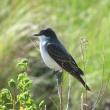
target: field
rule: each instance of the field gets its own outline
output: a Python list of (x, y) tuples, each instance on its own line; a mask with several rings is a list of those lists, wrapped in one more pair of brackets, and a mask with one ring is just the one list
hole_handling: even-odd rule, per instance
[(80, 68), (84, 71), (85, 75), (84, 80), (85, 78), (86, 82), (90, 87), (92, 91), (90, 92), (86, 92), (82, 85), (74, 78), (66, 72), (63, 73), (62, 92), (62, 104), (64, 110), (110, 110), (110, 88), (109, 84), (110, 76), (110, 31), (110, 0), (53, 0), (55, 1), (49, 0), (0, 0), (0, 8), (1, 12), (0, 13), (0, 89), (7, 87), (7, 83), (10, 78), (15, 78), (18, 72), (15, 65), (18, 60), (23, 58), (27, 58), (29, 62), (27, 72), (29, 77), (32, 81), (32, 92), (31, 90), (32, 98), (36, 104), (44, 100), (47, 110), (59, 110), (60, 106), (59, 97), (57, 93), (58, 88), (56, 84), (56, 79), (51, 70), (46, 67), (41, 58), (38, 46), (38, 39), (32, 38), (33, 33), (38, 33), (41, 29), (50, 27), (56, 32), (58, 37), (68, 50), (74, 58), (78, 64)]

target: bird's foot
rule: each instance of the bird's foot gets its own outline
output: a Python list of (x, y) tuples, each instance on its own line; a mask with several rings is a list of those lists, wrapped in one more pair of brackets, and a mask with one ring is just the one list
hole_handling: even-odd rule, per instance
[(54, 71), (54, 73), (56, 77), (56, 79), (58, 79), (59, 84), (60, 84), (62, 80), (62, 76), (64, 75), (60, 74), (62, 73), (58, 71)]

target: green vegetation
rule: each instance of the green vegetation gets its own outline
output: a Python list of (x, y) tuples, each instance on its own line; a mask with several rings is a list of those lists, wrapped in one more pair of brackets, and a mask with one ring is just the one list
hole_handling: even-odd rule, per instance
[[(1, 9), (0, 16), (0, 88), (8, 88), (7, 85), (8, 80), (15, 78), (15, 80), (11, 80), (12, 84), (11, 86), (14, 86), (14, 81), (17, 82), (16, 75), (18, 73), (20, 73), (18, 69), (16, 69), (16, 60), (20, 58), (27, 58), (29, 61), (29, 66), (26, 70), (29, 76), (32, 80), (32, 100), (34, 100), (37, 106), (44, 99), (48, 109), (49, 110), (54, 110), (59, 109), (59, 100), (57, 92), (56, 83), (55, 79), (50, 70), (46, 68), (41, 61), (40, 55), (38, 50), (36, 41), (31, 38), (31, 35), (38, 32), (41, 29), (45, 27), (50, 27), (54, 29), (63, 43), (67, 47), (69, 51), (76, 60), (79, 66), (84, 70), (85, 74), (85, 78), (87, 83), (91, 88), (92, 92), (86, 94), (85, 90), (74, 78), (70, 76), (66, 73), (63, 74), (62, 93), (63, 91), (63, 108), (67, 108), (67, 110), (72, 110), (74, 109), (79, 110), (81, 107), (81, 103), (87, 103), (90, 108), (94, 107), (97, 110), (103, 110), (107, 102), (110, 98), (109, 74), (110, 60), (110, 42), (109, 38), (110, 34), (110, 0), (59, 0), (14, 0), (0, 0), (0, 11)], [(0, 91), (7, 94), (9, 94), (6, 101), (11, 101), (12, 94), (10, 89), (4, 89)], [(26, 64), (20, 68), (25, 68)], [(12, 103), (7, 106), (11, 106)], [(29, 91), (31, 90), (27, 88)]]
[(27, 61), (26, 59), (22, 59), (17, 65), (17, 68), (21, 71), (23, 72), (19, 73), (19, 75), (18, 75), (16, 80), (12, 79), (10, 79), (10, 81), (8, 83), (8, 87), (9, 89), (4, 88), (4, 89), (1, 90), (0, 97), (0, 110), (12, 110), (10, 109), (17, 110), (41, 110), (42, 108), (43, 103), (44, 105), (44, 101), (40, 102), (39, 105), (35, 104), (35, 103), (31, 97), (32, 97), (30, 93), (30, 91), (32, 87), (32, 81), (27, 77), (27, 73), (25, 72), (27, 68)]

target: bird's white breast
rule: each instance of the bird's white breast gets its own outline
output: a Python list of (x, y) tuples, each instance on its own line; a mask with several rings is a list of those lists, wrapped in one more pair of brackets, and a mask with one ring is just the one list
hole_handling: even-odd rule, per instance
[(45, 47), (47, 42), (47, 38), (44, 37), (46, 36), (41, 36), (40, 39), (40, 52), (44, 62), (48, 67), (56, 71), (62, 71), (62, 68), (53, 60), (55, 59), (52, 59), (50, 55), (49, 56), (48, 52)]

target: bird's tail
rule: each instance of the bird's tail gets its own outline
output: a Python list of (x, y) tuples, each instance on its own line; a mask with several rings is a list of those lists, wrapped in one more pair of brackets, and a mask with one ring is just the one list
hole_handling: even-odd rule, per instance
[(86, 90), (91, 91), (91, 90), (85, 82), (81, 76), (77, 76), (79, 77), (76, 77), (82, 84), (86, 89)]
[(91, 91), (91, 90), (85, 82), (81, 76), (82, 75), (74, 75), (72, 72), (72, 74), (76, 79), (80, 81), (82, 85), (87, 89), (85, 90)]

